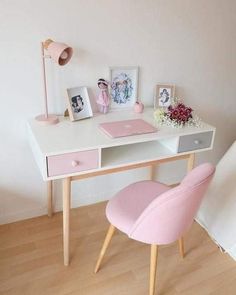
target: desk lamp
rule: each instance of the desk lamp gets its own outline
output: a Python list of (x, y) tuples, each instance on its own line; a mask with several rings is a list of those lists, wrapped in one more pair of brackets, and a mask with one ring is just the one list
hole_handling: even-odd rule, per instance
[(52, 124), (57, 124), (59, 121), (56, 115), (49, 115), (48, 112), (48, 108), (47, 87), (46, 71), (45, 66), (45, 58), (50, 58), (57, 64), (61, 66), (66, 65), (69, 61), (71, 58), (73, 53), (73, 49), (67, 45), (63, 43), (54, 42), (53, 40), (49, 39), (44, 42), (41, 43), (42, 53), (43, 78), (44, 86), (44, 94), (45, 110), (45, 114), (40, 115), (35, 118), (38, 121), (42, 123), (47, 125)]

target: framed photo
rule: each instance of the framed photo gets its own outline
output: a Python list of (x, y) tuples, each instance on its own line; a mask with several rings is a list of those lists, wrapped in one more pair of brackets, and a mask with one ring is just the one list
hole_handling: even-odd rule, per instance
[(156, 93), (154, 101), (154, 108), (162, 107), (163, 108), (168, 107), (171, 103), (171, 99), (174, 97), (175, 93), (175, 85), (163, 84), (160, 84), (156, 85)]
[(86, 87), (82, 86), (83, 87), (79, 87), (71, 88), (67, 89), (68, 105), (68, 109), (70, 120), (73, 121), (91, 117), (93, 116), (93, 114), (87, 89)]
[(121, 109), (126, 108), (133, 107), (137, 99), (138, 95), (138, 67), (110, 67), (110, 76), (111, 90), (110, 94), (111, 98), (111, 109)]

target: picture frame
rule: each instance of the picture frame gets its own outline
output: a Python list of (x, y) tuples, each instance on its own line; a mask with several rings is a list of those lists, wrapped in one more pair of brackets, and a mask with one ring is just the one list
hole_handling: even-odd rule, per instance
[(175, 95), (175, 85), (171, 84), (157, 84), (156, 86), (156, 90), (154, 100), (154, 108), (167, 108), (170, 104), (171, 106), (172, 99)]
[(79, 86), (81, 87), (68, 88), (67, 91), (67, 99), (69, 116), (71, 121), (74, 121), (83, 119), (88, 118), (93, 116), (90, 100), (88, 93), (87, 87), (83, 86)]
[(138, 96), (138, 72), (139, 70), (137, 66), (127, 67), (116, 66), (116, 67), (109, 67), (110, 75), (110, 87), (111, 85), (110, 94), (111, 102), (110, 106), (111, 110), (118, 110), (126, 108), (132, 108), (137, 100)]

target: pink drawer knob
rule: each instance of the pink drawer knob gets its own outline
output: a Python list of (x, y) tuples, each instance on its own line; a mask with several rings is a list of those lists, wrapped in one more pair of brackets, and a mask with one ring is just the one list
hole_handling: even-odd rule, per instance
[(72, 162), (72, 166), (75, 167), (79, 165), (79, 161), (73, 160)]

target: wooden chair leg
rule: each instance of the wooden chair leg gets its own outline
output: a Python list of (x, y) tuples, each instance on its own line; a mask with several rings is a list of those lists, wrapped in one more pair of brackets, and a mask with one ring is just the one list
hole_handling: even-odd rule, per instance
[(99, 269), (101, 262), (104, 256), (109, 244), (114, 233), (116, 228), (112, 225), (111, 224), (108, 230), (107, 234), (100, 253), (99, 256), (98, 260), (95, 267), (94, 272), (97, 273)]
[(151, 245), (151, 251), (150, 268), (150, 276), (149, 291), (149, 295), (154, 295), (156, 282), (156, 272), (157, 266), (158, 250), (158, 246), (156, 245)]
[(181, 257), (184, 258), (184, 240), (182, 236), (178, 241), (179, 245), (179, 252)]

